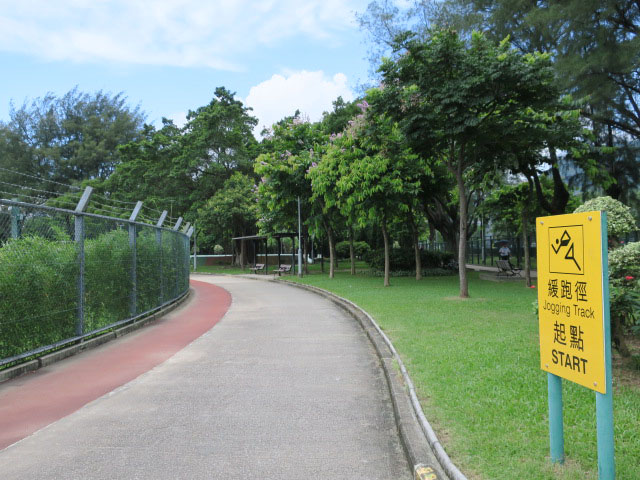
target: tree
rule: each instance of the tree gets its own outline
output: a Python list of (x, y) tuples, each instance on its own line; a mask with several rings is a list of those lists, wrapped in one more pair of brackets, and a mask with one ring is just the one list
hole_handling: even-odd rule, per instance
[[(251, 132), (257, 121), (240, 101), (234, 99), (234, 94), (220, 86), (215, 92), (215, 96), (209, 104), (188, 113), (188, 121), (184, 128), (177, 127), (172, 121), (164, 119), (161, 129), (146, 125), (140, 138), (120, 147), (119, 151), (122, 161), (110, 178), (96, 188), (104, 194), (131, 201), (140, 200), (157, 209), (172, 208), (174, 216), (182, 215), (191, 221), (196, 220), (199, 209), (204, 208), (208, 200), (222, 190), (235, 172), (252, 174), (250, 167), (258, 145)], [(216, 233), (199, 229), (204, 238), (212, 238)], [(229, 225), (227, 231), (234, 229)]]
[(321, 196), (324, 200), (325, 205), (336, 206), (344, 216), (357, 220), (361, 226), (371, 223), (380, 226), (385, 248), (385, 261), (384, 286), (390, 286), (390, 241), (389, 228), (392, 220), (402, 213), (407, 214), (411, 204), (408, 199), (417, 197), (420, 183), (416, 172), (420, 172), (419, 159), (410, 151), (396, 122), (384, 114), (378, 114), (368, 110), (368, 103), (365, 99), (362, 103), (363, 113), (354, 119), (344, 134), (335, 137), (319, 165), (310, 172), (316, 197)]
[[(615, 198), (632, 198), (629, 194), (637, 183), (637, 173), (640, 169), (638, 157), (632, 153), (633, 146), (629, 143), (640, 134), (640, 111), (637, 106), (640, 99), (640, 81), (637, 76), (640, 41), (637, 37), (640, 19), (640, 6), (633, 0), (618, 0), (592, 1), (572, 0), (560, 2), (538, 1), (533, 2), (502, 0), (461, 0), (466, 8), (467, 25), (483, 29), (492, 38), (499, 40), (507, 36), (524, 53), (543, 51), (552, 54), (559, 81), (563, 90), (581, 101), (581, 113), (592, 129), (593, 157), (598, 160), (598, 168), (611, 177), (601, 174), (594, 178), (594, 169), (588, 166), (586, 175), (579, 170), (567, 177), (574, 187), (598, 191), (603, 187), (605, 192)], [(559, 172), (554, 170), (555, 192), (561, 191), (563, 187)], [(551, 203), (559, 203), (555, 197)]]
[(383, 96), (378, 106), (397, 119), (414, 151), (426, 159), (443, 162), (455, 178), (459, 204), (459, 245), (458, 250), (460, 285), (460, 296), (464, 298), (469, 296), (465, 265), (468, 212), (468, 193), (470, 182), (481, 178), (489, 171), (494, 171), (501, 159), (499, 153), (504, 148), (502, 132), (511, 128), (519, 113), (529, 108), (539, 108), (554, 98), (553, 77), (548, 56), (540, 55), (523, 56), (511, 48), (506, 40), (495, 46), (482, 34), (474, 33), (468, 47), (454, 30), (438, 30), (423, 42), (407, 34), (399, 37), (396, 48), (406, 53), (396, 61), (387, 60), (381, 67), (384, 81)]
[[(301, 215), (304, 220), (304, 227), (307, 227), (311, 220), (320, 213), (311, 200), (312, 193), (310, 181), (307, 177), (307, 172), (319, 157), (318, 149), (326, 143), (327, 137), (317, 123), (311, 123), (298, 112), (293, 116), (285, 118), (263, 133), (267, 134), (261, 146), (262, 150), (266, 152), (258, 156), (254, 165), (255, 172), (260, 178), (258, 194), (261, 217), (259, 223), (262, 232), (289, 231), (298, 231), (298, 198), (301, 203)], [(307, 242), (302, 245), (306, 259)]]
[(228, 179), (231, 170), (238, 170), (244, 173), (250, 172), (257, 147), (257, 143), (252, 133), (253, 129), (257, 123), (257, 119), (250, 115), (251, 108), (245, 106), (238, 100), (234, 98), (235, 94), (222, 86), (215, 89), (214, 97), (209, 104), (187, 113), (187, 123), (184, 129), (183, 155), (189, 159), (191, 167), (195, 169), (197, 175), (222, 175)]
[[(142, 129), (144, 115), (138, 107), (131, 109), (122, 93), (113, 95), (100, 91), (94, 94), (82, 93), (75, 88), (60, 98), (50, 93), (16, 109), (12, 104), (10, 110), (10, 119), (2, 128), (4, 135), (0, 135), (0, 151), (10, 152), (12, 156), (1, 159), (0, 166), (31, 174), (45, 180), (52, 180), (63, 184), (76, 183), (89, 179), (106, 179), (121, 160), (118, 146), (138, 139)], [(35, 182), (32, 186), (47, 190), (55, 188), (51, 183), (39, 184)], [(0, 181), (6, 172), (0, 172)]]
[(257, 197), (257, 186), (252, 178), (239, 172), (235, 172), (225, 183), (223, 187), (198, 210), (199, 229), (206, 233), (201, 237), (203, 248), (211, 250), (216, 244), (225, 245), (228, 251), (231, 246), (231, 237), (251, 235), (256, 233), (257, 209), (256, 203)]

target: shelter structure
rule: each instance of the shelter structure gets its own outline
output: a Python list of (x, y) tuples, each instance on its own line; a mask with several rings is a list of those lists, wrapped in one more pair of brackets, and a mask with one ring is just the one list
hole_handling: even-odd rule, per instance
[[(258, 255), (264, 255), (265, 263), (264, 271), (266, 275), (268, 271), (269, 264), (268, 257), (268, 238), (275, 238), (277, 241), (277, 265), (279, 269), (282, 264), (282, 238), (291, 238), (292, 242), (291, 262), (292, 270), (295, 274), (296, 263), (295, 254), (295, 247), (297, 234), (292, 232), (280, 232), (278, 233), (273, 233), (267, 236), (263, 235), (259, 235), (236, 237), (231, 239), (235, 242), (244, 242), (244, 249), (241, 243), (240, 251), (248, 252), (248, 256), (253, 258), (253, 265), (257, 264)], [(251, 245), (249, 249), (246, 248), (247, 245)], [(263, 249), (263, 253), (258, 251)], [(260, 248), (263, 244), (264, 249)], [(243, 262), (242, 269), (245, 266)], [(245, 260), (242, 257), (242, 262)]]

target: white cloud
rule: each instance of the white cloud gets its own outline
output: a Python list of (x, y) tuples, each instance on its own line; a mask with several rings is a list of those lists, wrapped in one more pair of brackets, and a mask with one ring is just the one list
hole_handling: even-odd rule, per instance
[(331, 41), (336, 33), (353, 27), (353, 11), (366, 7), (366, 0), (237, 0), (231, 1), (189, 0), (61, 0), (54, 2), (47, 0), (34, 0), (22, 2), (11, 0), (0, 0), (0, 50), (36, 55), (49, 60), (96, 61), (109, 61), (157, 65), (209, 67), (228, 70), (242, 69), (235, 59), (240, 53), (275, 44), (299, 36)]
[(328, 78), (322, 71), (311, 72), (305, 71), (291, 73), (286, 76), (276, 74), (269, 79), (251, 88), (245, 102), (246, 105), (253, 108), (253, 113), (259, 120), (255, 133), (259, 134), (264, 127), (269, 127), (286, 116), (293, 115), (297, 109), (309, 116), (311, 121), (319, 121), (323, 112), (332, 110), (332, 103), (340, 95), (347, 101), (352, 101), (354, 95), (347, 82), (347, 77), (340, 72)]

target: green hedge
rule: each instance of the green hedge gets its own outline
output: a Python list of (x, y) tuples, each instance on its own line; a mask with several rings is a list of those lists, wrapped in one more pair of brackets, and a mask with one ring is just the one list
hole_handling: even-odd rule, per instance
[(0, 250), (0, 357), (5, 358), (74, 336), (77, 312), (77, 280), (78, 276), (77, 247), (73, 242), (52, 242), (36, 236), (9, 240)]
[[(454, 254), (447, 252), (441, 252), (424, 250), (420, 250), (422, 267), (424, 270), (437, 269), (447, 269), (452, 267), (455, 261)], [(414, 250), (410, 249), (392, 248), (390, 254), (390, 268), (394, 272), (415, 270), (415, 255)], [(371, 250), (365, 257), (365, 260), (373, 270), (384, 270), (384, 249)]]
[[(42, 237), (33, 234), (17, 239), (10, 239), (0, 247), (0, 358), (7, 358), (75, 336), (77, 323), (79, 267), (78, 245), (70, 240), (55, 227), (47, 229), (38, 224)], [(87, 223), (92, 235), (84, 241), (85, 260), (84, 333), (90, 332), (131, 317), (132, 267), (132, 252), (127, 229), (109, 229), (105, 223), (100, 226)], [(137, 235), (136, 249), (137, 269), (137, 295), (136, 314), (143, 313), (175, 298), (188, 288), (188, 244), (182, 235), (163, 232), (162, 246), (158, 245), (155, 229), (143, 228)]]

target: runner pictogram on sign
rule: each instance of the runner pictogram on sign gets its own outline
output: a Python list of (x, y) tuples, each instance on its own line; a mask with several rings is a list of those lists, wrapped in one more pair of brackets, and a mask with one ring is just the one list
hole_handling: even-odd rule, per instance
[(552, 273), (559, 273), (575, 275), (584, 275), (584, 238), (582, 225), (566, 226), (549, 228), (549, 241), (550, 249), (549, 256), (550, 266), (549, 271)]

